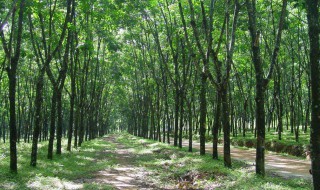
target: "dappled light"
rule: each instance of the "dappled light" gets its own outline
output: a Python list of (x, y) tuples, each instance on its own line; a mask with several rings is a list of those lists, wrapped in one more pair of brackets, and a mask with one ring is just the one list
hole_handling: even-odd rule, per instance
[(27, 185), (28, 188), (41, 190), (44, 189), (65, 189), (69, 190), (74, 189), (81, 189), (83, 188), (83, 184), (78, 184), (71, 181), (62, 180), (56, 177), (48, 177), (40, 176), (36, 176), (28, 182)]
[(0, 189), (108, 189), (273, 189), (309, 189), (320, 190), (320, 0), (222, 0), (149, 0), (145, 1), (129, 0), (0, 0)]

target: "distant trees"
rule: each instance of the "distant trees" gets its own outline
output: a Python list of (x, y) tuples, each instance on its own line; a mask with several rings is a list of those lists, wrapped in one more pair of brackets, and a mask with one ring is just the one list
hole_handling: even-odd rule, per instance
[[(94, 3), (83, 1), (75, 4), (75, 0), (44, 2), (18, 0), (1, 4), (0, 11), (1, 24), (0, 71), (0, 134), (4, 143), (10, 135), (10, 168), (13, 172), (17, 173), (17, 152), (16, 145), (22, 137), (25, 143), (32, 140), (32, 148), (30, 166), (37, 166), (38, 142), (49, 140), (48, 153), (48, 158), (53, 159), (54, 142), (56, 138), (56, 153), (60, 155), (63, 151), (63, 137), (68, 136), (67, 150), (71, 151), (73, 139), (74, 147), (81, 146), (82, 140), (90, 140), (116, 129), (115, 121), (110, 118), (111, 109), (110, 104), (115, 98), (109, 95), (116, 90), (110, 88), (116, 84), (110, 80), (113, 72), (111, 63), (115, 60), (112, 56), (120, 47), (113, 36), (116, 32), (112, 21), (108, 25), (103, 13), (112, 5), (116, 8), (117, 4), (111, 4), (107, 6), (99, 1)], [(7, 77), (3, 74), (7, 71)]]
[[(213, 140), (213, 158), (218, 159), (217, 147), (221, 133), (223, 134), (225, 166), (231, 166), (230, 149), (230, 134), (235, 137), (239, 135), (246, 136), (250, 134), (257, 138), (257, 156), (256, 173), (265, 176), (264, 160), (265, 142), (266, 133), (276, 131), (280, 140), (283, 132), (290, 132), (298, 142), (301, 127), (305, 133), (310, 119), (309, 95), (310, 77), (306, 56), (308, 52), (305, 25), (306, 18), (299, 3), (283, 1), (279, 3), (263, 1), (229, 1), (219, 4), (214, 1), (170, 1), (152, 1), (143, 10), (139, 6), (137, 12), (143, 13), (131, 13), (139, 24), (128, 24), (123, 33), (125, 37), (124, 42), (129, 38), (131, 43), (124, 43), (123, 50), (134, 52), (134, 56), (127, 52), (124, 61), (134, 67), (139, 69), (127, 75), (130, 79), (132, 95), (129, 99), (129, 109), (127, 118), (129, 131), (134, 134), (149, 132), (141, 136), (157, 133), (156, 139), (166, 142), (159, 137), (172, 136), (175, 144), (180, 146), (180, 136), (189, 137), (189, 150), (192, 151), (192, 138), (200, 138), (200, 154), (205, 154), (205, 141), (209, 139)], [(147, 109), (150, 104), (145, 101), (156, 101), (157, 109)], [(163, 130), (155, 129), (153, 123), (157, 123)], [(155, 53), (159, 54), (157, 58), (151, 55)], [(186, 77), (186, 82), (182, 83), (184, 77)], [(298, 33), (298, 38), (292, 37)]]
[[(213, 0), (207, 1), (169, 1), (165, 0), (136, 2), (132, 1), (53, 1), (45, 2), (17, 0), (12, 2), (5, 2), (0, 8), (0, 28), (2, 44), (0, 48), (0, 135), (3, 143), (10, 137), (12, 162), (11, 170), (17, 172), (16, 142), (22, 139), (26, 142), (32, 141), (31, 165), (36, 167), (39, 141), (49, 141), (47, 158), (53, 159), (55, 149), (57, 154), (63, 153), (63, 138), (68, 137), (66, 149), (69, 151), (81, 146), (84, 141), (93, 139), (115, 130), (126, 130), (135, 135), (173, 144), (182, 148), (184, 138), (189, 138), (189, 151), (192, 151), (192, 140), (200, 139), (200, 154), (205, 154), (206, 139), (212, 141), (213, 148), (212, 157), (218, 159), (218, 142), (223, 141), (225, 166), (231, 167), (230, 136), (254, 136), (257, 140), (257, 157), (256, 172), (261, 175), (265, 175), (264, 162), (265, 136), (269, 133), (276, 133), (278, 140), (282, 139), (283, 133), (290, 134), (298, 143), (301, 133), (307, 133), (311, 122), (311, 149), (314, 176), (318, 175), (317, 139), (319, 135), (317, 128), (317, 91), (318, 31), (318, 1), (306, 1), (307, 9), (299, 2), (250, 1), (230, 0), (220, 3)], [(308, 23), (309, 35), (306, 29)]]

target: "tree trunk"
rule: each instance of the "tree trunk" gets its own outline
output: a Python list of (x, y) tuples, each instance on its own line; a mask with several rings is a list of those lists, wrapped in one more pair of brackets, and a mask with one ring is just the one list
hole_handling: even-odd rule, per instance
[[(16, 145), (17, 141), (17, 137), (16, 114), (16, 82), (17, 78), (16, 76), (20, 54), (22, 39), (23, 22), (24, 6), (25, 1), (23, 0), (20, 2), (18, 22), (17, 24), (18, 26), (16, 34), (17, 36), (15, 40), (12, 39), (13, 35), (11, 34), (15, 31), (11, 31), (9, 48), (8, 50), (6, 39), (5, 41), (4, 35), (1, 35), (2, 44), (6, 48), (2, 48), (5, 50), (6, 58), (10, 61), (8, 66), (7, 71), (9, 82), (9, 112), (9, 116), (10, 146), (10, 169), (12, 173), (17, 173), (17, 149)], [(12, 15), (12, 25), (13, 25), (12, 29), (15, 30), (14, 26), (15, 24), (15, 9)], [(13, 41), (16, 41), (15, 46), (13, 52)]]
[(188, 104), (188, 113), (189, 111), (188, 115), (189, 114), (188, 116), (189, 120), (188, 118), (189, 133), (188, 131), (189, 135), (189, 146), (188, 151), (191, 152), (192, 152), (192, 142), (193, 138), (192, 140), (193, 132), (192, 128), (193, 123), (192, 116), (192, 109), (191, 100)]
[(53, 93), (51, 99), (51, 107), (50, 124), (50, 133), (49, 138), (48, 151), (47, 158), (52, 160), (53, 158), (53, 146), (55, 134), (55, 130), (56, 116), (56, 112), (57, 94), (56, 90), (53, 90)]
[(180, 90), (182, 91), (181, 95), (182, 95), (180, 98), (180, 119), (179, 126), (180, 124), (179, 129), (179, 148), (182, 148), (182, 143), (183, 129), (184, 121), (183, 123), (184, 115), (184, 93), (183, 91), (185, 90)]
[(205, 73), (201, 73), (201, 78), (200, 97), (200, 155), (205, 155), (205, 141), (206, 123), (207, 105), (206, 97), (207, 85), (207, 77)]
[[(256, 102), (256, 123), (257, 137), (256, 158), (256, 173), (263, 176), (265, 175), (265, 112), (264, 110), (265, 100), (264, 96), (265, 90), (263, 82), (264, 81), (262, 77), (257, 77), (256, 80), (257, 81), (256, 88), (256, 98), (255, 96)], [(263, 73), (257, 72), (257, 76), (263, 76)]]
[(176, 87), (175, 90), (176, 90), (175, 95), (175, 107), (174, 124), (174, 146), (178, 146), (178, 137), (179, 121), (179, 102), (180, 100), (179, 87)]
[(274, 47), (272, 54), (271, 65), (270, 63), (268, 75), (264, 79), (264, 72), (261, 57), (259, 41), (260, 43), (260, 32), (257, 28), (256, 9), (256, 4), (249, 0), (246, 0), (246, 4), (248, 13), (249, 23), (249, 29), (251, 37), (252, 60), (255, 68), (256, 80), (256, 129), (257, 137), (256, 160), (256, 174), (263, 176), (265, 175), (265, 157), (264, 153), (265, 147), (265, 112), (264, 108), (265, 104), (265, 94), (266, 88), (272, 76), (274, 67), (276, 63), (277, 58), (280, 47), (281, 37), (287, 4), (287, 0), (283, 0), (281, 12), (281, 17), (279, 21), (279, 26)]
[(218, 146), (219, 134), (218, 134), (221, 123), (221, 119), (220, 121), (221, 115), (221, 96), (222, 98), (220, 91), (217, 91), (216, 99), (217, 99), (215, 114), (215, 118), (214, 125), (212, 130), (213, 138), (213, 150), (212, 155), (213, 159), (218, 159)]
[(57, 139), (57, 145), (56, 154), (60, 155), (61, 153), (62, 144), (61, 146), (62, 141), (62, 135), (63, 121), (62, 104), (62, 89), (60, 90), (59, 88), (59, 91), (57, 93), (57, 114), (58, 118), (57, 127), (57, 135), (56, 133)]
[(222, 107), (222, 120), (224, 135), (224, 165), (227, 167), (231, 167), (231, 162), (230, 145), (230, 124), (229, 117), (230, 113), (229, 112), (228, 93), (227, 91), (228, 87), (228, 82), (226, 82), (225, 86), (221, 88), (221, 95)]
[[(16, 149), (17, 137), (16, 118), (16, 109), (15, 105), (16, 95), (15, 97), (16, 89), (16, 68), (12, 68), (8, 71), (9, 79), (9, 93), (10, 111), (9, 109), (10, 117), (9, 125), (10, 133), (10, 170), (15, 173), (17, 173), (17, 147)], [(13, 59), (11, 64), (17, 65), (17, 61), (19, 61)]]
[(40, 71), (37, 82), (36, 87), (35, 109), (35, 125), (33, 131), (32, 148), (31, 157), (31, 161), (30, 165), (34, 167), (36, 166), (37, 162), (38, 141), (38, 140), (41, 129), (42, 123), (42, 110), (43, 94), (44, 78), (45, 70), (43, 67)]
[(311, 101), (312, 99), (311, 108), (311, 121), (310, 138), (311, 148), (310, 146), (311, 152), (311, 164), (312, 170), (311, 168), (313, 179), (313, 186), (315, 190), (320, 188), (320, 127), (320, 98), (319, 100), (320, 94), (320, 68), (319, 64), (320, 60), (319, 35), (320, 30), (319, 21), (319, 4), (318, 0), (306, 0), (307, 10), (307, 16), (308, 20), (310, 47), (310, 58), (311, 80)]

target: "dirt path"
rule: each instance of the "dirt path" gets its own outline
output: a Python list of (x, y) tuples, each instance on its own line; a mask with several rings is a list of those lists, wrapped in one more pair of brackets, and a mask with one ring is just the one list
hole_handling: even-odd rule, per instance
[[(311, 180), (312, 176), (309, 174), (309, 170), (311, 167), (310, 161), (305, 160), (301, 160), (280, 155), (272, 152), (266, 152), (265, 162), (266, 166), (266, 171), (268, 172), (275, 173), (285, 178), (289, 178), (296, 177)], [(245, 161), (252, 165), (254, 171), (255, 157), (255, 153), (256, 153), (254, 149), (243, 150), (238, 148), (232, 147), (231, 150), (231, 158), (238, 160)], [(206, 151), (209, 155), (212, 151), (212, 147), (211, 143), (206, 143)], [(219, 155), (223, 155), (223, 146), (218, 146)], [(199, 149), (200, 144), (196, 142), (193, 143), (193, 148)], [(183, 146), (188, 146), (188, 141), (183, 141)]]
[[(116, 135), (112, 135), (104, 139), (117, 147), (113, 150), (107, 150), (103, 151), (103, 154), (108, 154), (112, 153), (117, 161), (117, 165), (113, 166), (112, 168), (103, 170), (96, 173), (94, 178), (85, 180), (82, 182), (90, 183), (94, 182), (97, 183), (110, 185), (116, 189), (121, 190), (125, 189), (130, 190), (143, 189), (141, 190), (156, 189), (161, 189), (154, 185), (147, 182), (144, 177), (151, 174), (143, 168), (135, 165), (134, 166), (135, 156), (131, 149), (117, 142)], [(309, 173), (310, 163), (309, 161), (296, 159), (283, 156), (270, 152), (266, 152), (266, 168), (267, 172), (286, 178), (303, 178), (311, 181), (312, 179)], [(245, 150), (233, 147), (231, 149), (231, 155), (233, 159), (239, 160), (247, 162), (254, 172), (255, 154), (255, 150), (251, 149)], [(212, 144), (206, 143), (206, 151), (209, 155), (212, 151)], [(193, 148), (199, 149), (200, 144), (196, 142), (193, 143)], [(223, 155), (223, 146), (219, 146), (219, 154)], [(183, 141), (183, 146), (188, 146), (188, 140)]]
[(106, 150), (102, 153), (108, 154), (109, 153), (113, 153), (118, 164), (110, 169), (103, 170), (98, 172), (92, 180), (91, 182), (94, 182), (106, 184), (113, 186), (116, 189), (121, 190), (125, 189), (126, 190), (143, 190), (154, 189), (151, 185), (145, 184), (143, 180), (143, 176), (149, 173), (142, 168), (140, 168), (135, 166), (131, 164), (134, 159), (134, 157), (130, 150), (118, 143), (116, 137), (110, 136), (105, 138), (105, 140), (112, 143), (116, 145), (116, 149), (112, 151)]

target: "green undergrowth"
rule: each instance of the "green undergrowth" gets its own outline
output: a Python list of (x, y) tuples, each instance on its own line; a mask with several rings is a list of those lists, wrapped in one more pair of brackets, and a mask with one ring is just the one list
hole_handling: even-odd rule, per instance
[[(111, 189), (107, 186), (102, 186), (98, 184), (89, 183), (87, 184), (78, 179), (91, 178), (94, 172), (107, 168), (115, 164), (115, 160), (112, 154), (102, 154), (105, 149), (114, 150), (114, 145), (110, 143), (108, 145), (102, 138), (84, 142), (81, 148), (73, 149), (71, 153), (63, 149), (62, 151), (62, 155), (54, 155), (53, 161), (46, 158), (48, 142), (41, 142), (39, 143), (37, 167), (31, 167), (30, 163), (31, 143), (18, 143), (18, 174), (9, 173), (9, 144), (0, 144), (0, 189), (78, 189)], [(66, 140), (63, 140), (63, 147), (66, 147)]]
[[(266, 134), (266, 139), (265, 146), (266, 150), (267, 150), (280, 153), (284, 153), (290, 155), (300, 157), (304, 157), (305, 159), (306, 155), (305, 152), (309, 151), (310, 147), (309, 146), (309, 140), (310, 138), (308, 133), (301, 133), (299, 138), (299, 142), (296, 142), (295, 139), (294, 135), (289, 132), (283, 132), (282, 135), (282, 139), (278, 141), (278, 133), (273, 131), (271, 131)], [(251, 133), (247, 133), (245, 138), (239, 134), (240, 135), (236, 137), (232, 137), (232, 141), (231, 141), (234, 146), (242, 146), (250, 148), (256, 147), (256, 140), (253, 134)]]
[[(309, 131), (306, 133), (300, 132), (299, 136), (299, 140), (298, 143), (295, 139), (295, 135), (289, 131), (286, 131), (282, 132), (282, 136), (281, 140), (278, 140), (278, 132), (273, 130), (270, 130), (268, 133), (266, 130), (266, 140), (269, 141), (277, 141), (281, 142), (285, 144), (292, 145), (298, 145), (303, 144), (308, 145), (310, 142), (310, 135)], [(246, 136), (244, 137), (243, 138), (242, 133), (237, 135), (237, 137), (233, 137), (233, 138), (244, 139), (255, 139), (254, 134), (250, 132), (246, 132)]]
[(284, 179), (274, 174), (268, 174), (264, 179), (255, 175), (253, 167), (243, 162), (233, 160), (233, 168), (228, 168), (224, 167), (223, 158), (219, 158), (222, 160), (213, 160), (210, 155), (200, 156), (198, 152), (191, 153), (187, 152), (187, 148), (180, 149), (166, 144), (140, 138), (127, 134), (119, 134), (118, 141), (131, 149), (135, 158), (134, 164), (143, 167), (152, 172), (151, 176), (145, 178), (153, 183), (161, 182), (164, 185), (160, 188), (169, 188), (165, 185), (172, 184), (177, 188), (192, 189), (273, 189), (311, 189), (311, 182), (301, 179)]

